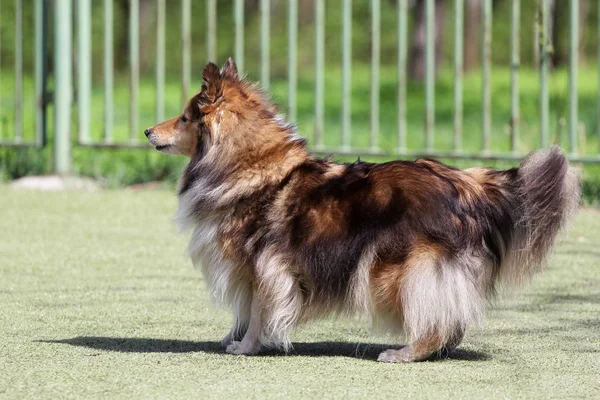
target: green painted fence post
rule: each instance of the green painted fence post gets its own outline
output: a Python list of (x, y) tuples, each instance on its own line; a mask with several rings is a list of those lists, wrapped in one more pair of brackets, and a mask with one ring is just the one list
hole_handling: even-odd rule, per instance
[(342, 127), (342, 148), (348, 150), (351, 148), (351, 76), (352, 28), (352, 0), (343, 0), (342, 5), (342, 91), (341, 95), (342, 107), (341, 117)]
[(104, 62), (103, 66), (104, 80), (104, 143), (111, 143), (113, 136), (113, 78), (113, 0), (104, 0), (104, 38), (103, 42)]
[(35, 96), (36, 100), (35, 115), (35, 143), (39, 147), (44, 145), (46, 126), (46, 107), (45, 103), (46, 77), (46, 70), (45, 37), (47, 30), (45, 0), (36, 0), (35, 3)]
[(131, 142), (137, 141), (138, 135), (140, 133), (138, 128), (139, 124), (138, 115), (139, 83), (139, 0), (131, 0), (130, 3), (129, 28), (129, 45), (130, 67), (130, 89), (129, 130), (130, 128), (129, 137)]
[(235, 26), (235, 61), (237, 65), (239, 72), (243, 74), (244, 68), (244, 4), (243, 0), (235, 0), (234, 12)]
[(156, 41), (156, 88), (155, 111), (155, 119), (157, 123), (164, 121), (164, 102), (165, 80), (165, 20), (166, 16), (165, 9), (165, 0), (157, 0), (157, 18)]
[(407, 127), (406, 118), (406, 104), (407, 64), (407, 26), (408, 0), (398, 0), (397, 9), (397, 20), (398, 25), (397, 32), (398, 36), (397, 75), (397, 145), (398, 147), (397, 152), (402, 155), (406, 150)]
[(261, 25), (260, 35), (261, 41), (261, 86), (268, 91), (270, 86), (270, 37), (269, 39), (270, 31), (270, 0), (261, 0), (260, 3)]
[(371, 107), (370, 134), (370, 148), (373, 150), (377, 150), (378, 146), (379, 126), (379, 98), (380, 94), (379, 81), (380, 55), (380, 0), (371, 0), (372, 35), (371, 58), (371, 96), (370, 103)]
[(71, 0), (55, 0), (54, 6), (55, 28), (55, 60), (54, 71), (55, 79), (54, 102), (55, 106), (54, 129), (54, 169), (57, 174), (68, 174), (71, 169), (71, 144), (70, 135), (71, 113), (72, 91), (72, 72), (71, 68), (72, 52), (72, 4)]
[(78, 20), (77, 24), (78, 34), (78, 64), (77, 99), (78, 121), (78, 140), (82, 143), (91, 143), (90, 126), (90, 117), (91, 109), (90, 105), (91, 95), (91, 0), (79, 0), (77, 14)]
[[(218, 63), (217, 57), (216, 46), (217, 46), (216, 42), (217, 38), (216, 30), (217, 22), (217, 5), (216, 0), (207, 0), (207, 50), (209, 61), (213, 62)], [(185, 7), (185, 12), (187, 12), (186, 21), (189, 28), (189, 21), (191, 18), (191, 9), (189, 3)], [(191, 38), (187, 39), (191, 42)], [(189, 0), (185, 1), (189, 2)]]
[(579, 26), (578, 16), (579, 8), (579, 0), (571, 0), (570, 4), (569, 45), (569, 132), (569, 152), (573, 155), (577, 154), (578, 117), (577, 81), (578, 67), (578, 48)]
[(482, 113), (482, 151), (485, 153), (490, 151), (491, 141), (491, 127), (492, 123), (491, 118), (491, 67), (492, 69), (491, 60), (492, 28), (492, 0), (483, 0), (482, 25)]
[(541, 23), (539, 27), (539, 40), (540, 62), (540, 116), (541, 128), (540, 132), (541, 136), (541, 145), (543, 149), (548, 145), (549, 129), (549, 101), (548, 78), (549, 49), (550, 41), (548, 25), (549, 21), (548, 4), (548, 0), (541, 0)]
[(14, 139), (16, 143), (22, 142), (22, 125), (23, 119), (22, 115), (23, 99), (23, 0), (16, 0), (15, 3), (15, 109)]
[[(182, 87), (181, 108), (185, 107), (189, 99), (189, 95), (191, 76), (191, 0), (182, 0), (181, 7), (181, 29), (182, 51), (182, 72), (181, 81)], [(209, 21), (207, 24), (207, 48), (211, 42), (210, 38), (211, 34), (210, 33), (211, 26)], [(216, 62), (213, 58), (215, 54), (211, 54), (212, 49), (207, 49), (209, 61)], [(210, 22), (210, 15), (206, 17)]]
[(511, 87), (510, 91), (511, 103), (510, 134), (510, 148), (512, 153), (516, 153), (518, 143), (520, 119), (519, 92), (520, 45), (520, 36), (519, 32), (520, 24), (520, 0), (512, 0), (511, 17)]
[(324, 121), (324, 79), (325, 57), (324, 53), (325, 29), (325, 13), (324, 0), (315, 0), (314, 4), (315, 10), (315, 112), (314, 135), (317, 150), (324, 147), (323, 139)]
[[(3, 126), (2, 119), (3, 121), (2, 114), (2, 100), (1, 102), (2, 95), (1, 97), (2, 89), (1, 69), (2, 61), (2, 54), (1, 37), (1, 33), (0, 35), (0, 142), (2, 141), (3, 135)], [(2, 15), (1, 6), (1, 1), (0, 3), (0, 19)]]
[(434, 0), (426, 0), (425, 7), (426, 42), (425, 55), (426, 64), (425, 79), (426, 118), (425, 119), (425, 145), (427, 152), (433, 151), (434, 141), (435, 107), (435, 42), (434, 38), (435, 34), (435, 11)]
[(463, 119), (463, 50), (464, 46), (463, 42), (464, 8), (464, 0), (455, 0), (455, 28), (454, 26), (455, 40), (454, 69), (454, 124), (453, 147), (454, 152), (459, 152), (462, 147)]
[(298, 7), (297, 0), (289, 0), (288, 5), (288, 119), (292, 122), (296, 122), (297, 118), (297, 43)]

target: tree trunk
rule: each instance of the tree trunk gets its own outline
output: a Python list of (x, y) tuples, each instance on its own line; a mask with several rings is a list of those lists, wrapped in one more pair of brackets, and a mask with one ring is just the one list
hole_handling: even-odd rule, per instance
[(122, 35), (116, 38), (118, 44), (114, 50), (114, 58), (115, 68), (122, 70), (128, 68), (129, 62), (129, 42), (128, 23), (130, 14), (129, 1), (127, 0), (120, 0), (115, 3), (116, 8), (115, 12), (123, 14), (123, 23), (126, 24), (127, 29), (124, 29)]
[(589, 0), (580, 0), (579, 5), (579, 20), (578, 43), (578, 56), (580, 62), (585, 62), (586, 55), (585, 52), (585, 31), (587, 24), (587, 20), (589, 9)]
[(149, 0), (140, 0), (139, 4), (140, 32), (140, 66), (141, 70), (149, 69), (153, 70), (154, 66), (154, 61), (147, 50), (154, 45), (156, 38), (156, 8), (153, 1)]
[[(426, 59), (425, 55), (426, 35), (426, 23), (425, 2), (422, 0), (416, 2), (414, 9), (415, 29), (414, 27), (410, 55), (409, 73), (411, 78), (418, 80), (423, 80), (425, 76)], [(445, 0), (436, 0), (435, 5), (434, 37), (435, 49), (435, 68), (436, 72), (443, 57), (443, 53), (442, 38), (444, 26)]]
[(464, 72), (468, 72), (480, 64), (480, 56), (481, 16), (481, 0), (467, 0), (465, 3), (465, 9), (464, 42), (464, 57), (463, 62)]
[[(553, 51), (551, 55), (551, 64), (555, 67), (562, 65), (566, 56), (565, 51), (559, 39), (564, 32), (568, 32), (568, 25), (566, 30), (561, 18), (561, 12), (565, 11), (564, 5), (558, 4), (553, 0), (551, 10), (552, 10), (551, 19), (551, 35), (553, 46)], [(568, 8), (566, 10), (568, 13)]]
[(548, 31), (549, 29), (548, 36), (549, 40), (551, 40), (551, 47), (553, 50), (550, 54), (549, 59), (549, 65), (550, 69), (554, 69), (554, 61), (552, 55), (553, 51), (554, 53), (554, 48), (556, 41), (553, 39), (555, 38), (554, 34), (555, 24), (556, 4), (556, 0), (550, 0), (548, 6), (548, 10), (549, 14), (548, 19), (548, 26), (549, 24)]

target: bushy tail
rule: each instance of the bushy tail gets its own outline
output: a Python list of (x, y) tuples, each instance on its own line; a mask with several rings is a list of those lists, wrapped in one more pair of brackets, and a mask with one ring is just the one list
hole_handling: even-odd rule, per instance
[(580, 197), (580, 186), (577, 170), (569, 165), (568, 161), (562, 149), (558, 146), (554, 146), (547, 150), (542, 150), (531, 153), (524, 159), (518, 170), (519, 194), (521, 207), (517, 230), (508, 263), (504, 267), (502, 273), (504, 280), (508, 283), (520, 283), (540, 269), (551, 250), (557, 235), (577, 209)]

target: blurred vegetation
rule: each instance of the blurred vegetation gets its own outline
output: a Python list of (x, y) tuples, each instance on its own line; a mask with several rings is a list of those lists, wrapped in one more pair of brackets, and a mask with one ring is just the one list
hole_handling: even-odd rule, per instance
[[(73, 172), (102, 180), (109, 187), (159, 180), (174, 183), (186, 159), (166, 156), (149, 149), (98, 149), (73, 146)], [(509, 150), (510, 84), (510, 0), (495, 0), (493, 14), (492, 137), (492, 151)], [(578, 138), (580, 154), (598, 154), (597, 74), (597, 7), (589, 6), (582, 15), (584, 22), (580, 42), (579, 117), (582, 128)], [(539, 77), (535, 70), (536, 1), (521, 1), (521, 53), (520, 96), (521, 112), (519, 150), (525, 152), (539, 146)], [(353, 0), (352, 145), (359, 148), (368, 148), (369, 116), (369, 91), (370, 23), (369, 0)], [(396, 1), (382, 0), (381, 27), (380, 147), (389, 151), (396, 147)], [(325, 143), (330, 146), (338, 145), (341, 137), (340, 114), (341, 0), (326, 0), (326, 62)], [(568, 22), (568, 2), (556, 1), (555, 24), (557, 41), (553, 45), (554, 68), (550, 76), (551, 140), (567, 147), (568, 77), (563, 61), (567, 54)], [(452, 145), (453, 119), (453, 77), (451, 60), (453, 49), (453, 0), (437, 0), (445, 4), (440, 66), (436, 86), (435, 148), (450, 149)], [(298, 123), (301, 134), (312, 142), (314, 98), (313, 0), (299, 0), (299, 40)], [(115, 0), (114, 15), (115, 78), (114, 87), (114, 141), (127, 141), (129, 136), (128, 123), (129, 90), (127, 40), (127, 0)], [(0, 7), (0, 139), (12, 137), (14, 122), (14, 1), (2, 1)], [(141, 79), (140, 84), (140, 128), (156, 123), (154, 113), (155, 1), (142, 0), (140, 10)], [(271, 94), (284, 111), (287, 103), (287, 1), (271, 0)], [(166, 32), (167, 66), (165, 116), (175, 115), (181, 111), (180, 1), (167, 0)], [(52, 105), (48, 111), (48, 145), (44, 150), (0, 148), (0, 179), (10, 179), (29, 174), (49, 173), (52, 169)], [(92, 1), (92, 138), (101, 141), (103, 125), (103, 88), (102, 67), (103, 10), (101, 1)], [(466, 151), (479, 151), (481, 143), (481, 74), (476, 65), (464, 78), (464, 127), (463, 146)], [(34, 123), (33, 66), (33, 2), (24, 2), (24, 139), (32, 139)], [(422, 83), (412, 80), (407, 87), (408, 145), (412, 150), (424, 147), (424, 88)], [(192, 91), (200, 87), (202, 66), (206, 63), (205, 2), (193, 0), (192, 8)], [(245, 65), (250, 79), (258, 80), (260, 55), (258, 1), (247, 0), (245, 14)], [(220, 63), (234, 52), (233, 1), (218, 1), (217, 48)], [(600, 167), (586, 165), (584, 189), (588, 200), (600, 199)], [(460, 167), (482, 163), (473, 161), (444, 160)], [(72, 130), (75, 144), (77, 114), (74, 106)], [(507, 162), (485, 163), (502, 169), (511, 166)], [(50, 25), (48, 54), (52, 55), (52, 23)], [(52, 74), (48, 90), (53, 91)], [(76, 23), (74, 29), (74, 49), (76, 41)], [(409, 27), (409, 40), (414, 29)], [(139, 141), (145, 139), (139, 131)]]
[[(285, 74), (287, 51), (287, 0), (271, 0), (271, 54), (273, 74), (278, 77)], [(493, 0), (493, 13), (492, 57), (495, 64), (508, 66), (510, 58), (511, 0)], [(140, 0), (140, 45), (142, 74), (153, 74), (156, 45), (156, 2), (152, 0)], [(370, 58), (370, 0), (353, 0), (352, 5), (352, 57), (355, 62), (366, 63)], [(180, 26), (181, 14), (180, 0), (167, 0), (166, 25), (167, 73), (177, 78), (181, 70), (181, 30)], [(258, 0), (245, 0), (245, 56), (248, 73), (258, 76), (260, 51), (260, 20)], [(299, 0), (299, 27), (298, 58), (300, 67), (310, 68), (314, 62), (314, 0)], [(381, 5), (381, 62), (385, 65), (395, 65), (397, 50), (397, 35), (396, 0), (382, 0)], [(538, 25), (536, 18), (537, 0), (521, 1), (520, 37), (521, 59), (523, 66), (532, 66), (535, 62), (535, 32)], [(128, 0), (115, 0), (113, 9), (115, 61), (115, 69), (126, 74), (128, 59)], [(581, 0), (581, 20), (580, 57), (583, 61), (596, 58), (598, 42), (598, 7), (588, 0)], [(338, 65), (341, 59), (341, 0), (326, 0), (326, 65)], [(0, 6), (0, 45), (2, 56), (0, 61), (2, 68), (14, 66), (15, 14), (15, 1), (1, 1)], [(192, 65), (196, 66), (195, 73), (206, 61), (206, 0), (193, 0), (192, 5)], [(233, 1), (220, 1), (217, 7), (217, 43), (218, 59), (222, 61), (233, 54), (234, 40)], [(558, 64), (567, 57), (569, 2), (553, 0), (555, 4), (553, 23), (556, 32), (553, 46), (555, 63)], [(92, 1), (92, 65), (101, 66), (103, 58), (103, 1)], [(436, 0), (443, 4), (444, 14), (443, 33), (441, 37), (443, 66), (451, 64), (454, 35), (454, 2), (450, 0)], [(34, 2), (24, 2), (23, 62), (26, 71), (33, 71), (34, 41), (33, 10)], [(92, 69), (95, 79), (101, 82), (101, 67)], [(77, 9), (74, 6), (74, 44), (77, 36), (76, 22)], [(465, 26), (480, 23), (465, 17)], [(48, 18), (52, 21), (53, 0), (49, 0), (50, 7)], [(49, 36), (53, 37), (51, 22)], [(414, 17), (414, 5), (410, 12)], [(408, 22), (413, 25), (413, 17)]]
[[(97, 178), (110, 187), (160, 180), (174, 183), (186, 162), (186, 158), (163, 155), (151, 149), (96, 149), (73, 145), (73, 173)], [(600, 152), (596, 124), (597, 91), (598, 75), (596, 69), (584, 68), (580, 72), (579, 102), (580, 118), (582, 128), (578, 140), (580, 153), (590, 155)], [(539, 78), (535, 70), (522, 70), (520, 96), (521, 116), (518, 150), (524, 152), (539, 147)], [(492, 151), (509, 151), (510, 88), (508, 68), (495, 68), (492, 83)], [(0, 179), (10, 179), (30, 174), (49, 173), (52, 166), (51, 145), (42, 150), (0, 148)], [(358, 148), (368, 148), (369, 123), (369, 66), (357, 64), (353, 70), (352, 89), (352, 145)], [(479, 71), (465, 76), (463, 149), (476, 153), (481, 147), (481, 84)], [(451, 71), (445, 71), (440, 74), (436, 88), (436, 110), (435, 149), (451, 149), (453, 129), (453, 75)], [(383, 149), (392, 150), (396, 147), (396, 82), (395, 67), (384, 66), (381, 71), (380, 145)], [(566, 127), (568, 75), (565, 70), (556, 70), (550, 78), (551, 125), (551, 141), (569, 147)], [(341, 138), (340, 115), (341, 114), (339, 68), (329, 68), (326, 73), (325, 124), (325, 143), (329, 146), (338, 146)], [(407, 89), (408, 148), (419, 149), (424, 148), (424, 89), (421, 83), (411, 82)], [(313, 143), (314, 75), (310, 70), (300, 72), (298, 87), (298, 124), (300, 133)], [(125, 142), (129, 139), (128, 118), (129, 87), (125, 78), (115, 83), (115, 105), (114, 138), (115, 142)], [(154, 83), (151, 78), (141, 79), (140, 92), (140, 128), (154, 125)], [(0, 76), (3, 82), (0, 139), (12, 131), (14, 122), (10, 113), (13, 89), (4, 71)], [(103, 122), (103, 95), (101, 85), (95, 85), (92, 92), (92, 139), (102, 140)], [(181, 88), (178, 79), (169, 79), (166, 86), (165, 116), (177, 115), (181, 109)], [(584, 169), (586, 199), (600, 199), (600, 166), (587, 165)], [(272, 80), (271, 91), (272, 97), (284, 110), (287, 103), (287, 82), (282, 77)], [(25, 139), (33, 139), (34, 114), (32, 108), (24, 110)], [(481, 165), (481, 161), (455, 160), (443, 160), (459, 167)], [(515, 164), (506, 162), (484, 162), (491, 167), (506, 168)], [(48, 113), (49, 120), (48, 141), (52, 143), (52, 106)], [(75, 144), (76, 120), (76, 108), (74, 108), (72, 130)], [(33, 93), (29, 90), (24, 102), (33, 103)], [(33, 86), (29, 76), (24, 82), (26, 88)], [(192, 84), (199, 88), (200, 80), (196, 77)], [(139, 141), (144, 144), (144, 134), (139, 131)], [(366, 160), (382, 160), (374, 157), (361, 157)], [(337, 157), (344, 162), (351, 158)]]

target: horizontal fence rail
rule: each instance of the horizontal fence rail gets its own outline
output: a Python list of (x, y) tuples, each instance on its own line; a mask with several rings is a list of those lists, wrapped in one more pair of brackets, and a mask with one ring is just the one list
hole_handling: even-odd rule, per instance
[[(435, 46), (437, 1), (424, 0), (422, 10), (424, 21), (424, 89), (422, 148), (408, 146), (408, 138), (418, 132), (408, 132), (407, 96), (409, 51), (408, 39), (413, 1), (396, 0), (396, 108), (394, 144), (382, 147), (381, 108), (381, 41), (382, 29), (380, 0), (369, 0), (370, 37), (369, 118), (366, 146), (357, 147), (353, 139), (352, 118), (352, 22), (356, 12), (352, 0), (341, 0), (341, 58), (339, 62), (340, 78), (340, 141), (334, 145), (326, 130), (326, 0), (314, 0), (314, 48), (314, 107), (307, 133), (312, 133), (311, 147), (315, 152), (342, 155), (367, 155), (381, 157), (436, 157), (453, 159), (516, 160), (523, 158), (519, 93), (521, 0), (510, 0), (510, 92), (506, 139), (492, 129), (492, 0), (481, 0), (481, 85), (481, 144), (478, 151), (464, 149), (465, 138), (463, 67), (464, 48), (465, 0), (452, 0), (447, 6), (453, 13), (453, 102), (451, 143), (445, 148), (436, 141), (436, 58)], [(129, 95), (128, 110), (115, 109), (114, 0), (102, 0), (103, 19), (102, 76), (103, 108), (102, 125), (93, 124), (92, 112), (92, 0), (55, 0), (51, 9), (45, 0), (34, 0), (35, 62), (35, 115), (33, 127), (23, 125), (23, 51), (23, 13), (26, 2), (15, 0), (15, 51), (12, 132), (5, 131), (1, 116), (7, 115), (6, 92), (0, 81), (0, 146), (43, 146), (46, 135), (46, 100), (52, 96), (54, 104), (54, 147), (56, 172), (69, 172), (70, 166), (72, 103), (76, 101), (76, 145), (98, 147), (149, 148), (140, 131), (140, 58), (140, 0), (130, 0), (127, 26)], [(289, 120), (296, 123), (302, 119), (298, 109), (298, 39), (299, 1), (291, 0), (283, 3), (287, 9), (284, 19), (271, 19), (275, 1), (263, 0), (257, 1), (258, 37), (246, 36), (245, 1), (231, 0), (231, 50), (241, 72), (245, 71), (245, 41), (259, 41), (259, 82), (267, 91), (271, 85), (271, 23), (286, 23), (287, 41), (287, 106)], [(191, 96), (192, 71), (192, 22), (206, 26), (206, 61), (218, 62), (217, 33), (220, 1), (205, 0), (204, 21), (198, 21), (193, 15), (192, 0), (171, 1), (154, 0), (156, 18), (154, 92), (154, 121), (162, 121), (165, 117), (166, 50), (165, 38), (167, 34), (166, 5), (180, 7), (180, 25), (181, 47), (176, 52), (181, 59), (181, 106)], [(600, 155), (580, 154), (578, 108), (578, 54), (579, 0), (570, 0), (568, 22), (569, 55), (568, 59), (567, 128), (568, 156), (573, 161), (599, 163)], [(539, 146), (546, 147), (551, 143), (549, 81), (552, 46), (549, 28), (549, 0), (539, 0), (536, 28), (539, 47)], [(48, 11), (54, 12), (54, 93), (50, 97), (46, 89), (47, 30), (46, 15)], [(125, 112), (128, 116), (128, 133), (115, 136), (115, 118)], [(72, 19), (76, 33), (76, 69), (71, 66)], [(494, 152), (492, 144), (505, 139), (507, 152)], [(600, 89), (598, 95), (598, 123), (600, 127)], [(600, 44), (598, 50), (598, 74), (600, 83)], [(25, 140), (25, 132), (34, 131), (33, 138)]]

